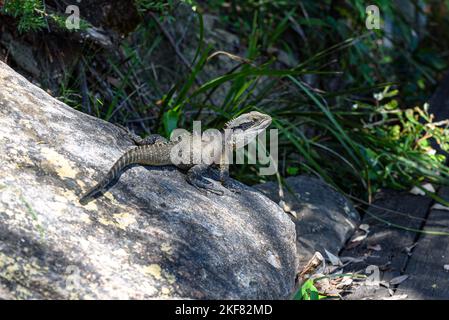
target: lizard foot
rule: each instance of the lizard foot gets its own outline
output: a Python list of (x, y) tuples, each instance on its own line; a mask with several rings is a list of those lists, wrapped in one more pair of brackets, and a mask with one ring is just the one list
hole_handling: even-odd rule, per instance
[(209, 192), (218, 195), (222, 196), (225, 192), (221, 189), (216, 186), (220, 184), (216, 184), (204, 177), (202, 181), (198, 180), (194, 180), (188, 179), (187, 181), (195, 187), (201, 192)]
[(146, 137), (147, 138), (142, 138), (138, 135), (133, 132), (128, 128), (119, 124), (114, 124), (119, 128), (120, 128), (125, 135), (137, 145), (139, 146), (146, 145), (150, 145), (158, 143), (163, 143), (167, 142), (167, 139), (157, 134), (151, 134)]
[(224, 188), (216, 181), (212, 179), (207, 177), (208, 166), (204, 165), (196, 165), (190, 169), (187, 173), (187, 182), (188, 182), (199, 190), (202, 191), (207, 191), (219, 195), (224, 195)]
[(233, 193), (240, 194), (242, 190), (241, 188), (237, 187), (237, 184), (233, 182), (229, 181), (231, 180), (227, 180), (222, 182), (222, 186), (228, 190)]

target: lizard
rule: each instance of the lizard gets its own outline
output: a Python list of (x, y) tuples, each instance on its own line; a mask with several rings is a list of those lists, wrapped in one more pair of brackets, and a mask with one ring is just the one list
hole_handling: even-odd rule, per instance
[[(192, 133), (185, 133), (174, 138), (169, 141), (160, 135), (153, 134), (144, 139), (127, 129), (121, 128), (127, 132), (128, 137), (135, 143), (135, 147), (125, 152), (114, 164), (99, 183), (82, 195), (79, 201), (83, 206), (103, 193), (109, 184), (118, 178), (123, 171), (128, 167), (135, 164), (141, 165), (158, 166), (173, 165), (183, 171), (187, 171), (186, 178), (187, 182), (196, 187), (217, 194), (223, 194), (223, 191), (213, 187), (213, 183), (204, 175), (210, 166), (214, 165), (219, 167), (219, 180), (223, 187), (231, 189), (228, 183), (229, 179), (229, 158), (228, 150), (235, 150), (244, 146), (252, 141), (270, 125), (272, 121), (271, 116), (255, 111), (241, 115), (227, 122), (221, 130), (217, 132), (219, 139), (210, 139), (205, 141), (200, 137), (198, 141), (201, 145), (202, 155), (199, 162), (193, 161), (196, 151)], [(179, 158), (172, 156), (176, 153), (181, 159), (183, 154), (188, 161), (179, 161)], [(212, 152), (216, 149), (220, 152)]]

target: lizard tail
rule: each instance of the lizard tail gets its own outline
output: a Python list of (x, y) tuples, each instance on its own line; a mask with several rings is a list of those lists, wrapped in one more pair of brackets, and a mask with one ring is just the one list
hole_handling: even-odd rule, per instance
[(79, 199), (80, 204), (85, 205), (89, 202), (95, 198), (95, 196), (103, 192), (106, 188), (113, 180), (117, 179), (121, 172), (128, 166), (132, 164), (138, 163), (140, 154), (138, 151), (139, 147), (133, 149), (128, 151), (119, 158), (108, 172), (104, 178), (96, 185), (81, 196), (80, 201)]

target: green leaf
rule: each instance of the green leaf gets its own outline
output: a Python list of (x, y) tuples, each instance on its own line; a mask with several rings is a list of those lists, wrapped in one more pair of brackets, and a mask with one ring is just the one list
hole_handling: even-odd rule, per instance
[(163, 121), (166, 137), (170, 136), (171, 132), (177, 128), (177, 126), (179, 118), (179, 111), (169, 110), (164, 113), (163, 117)]
[(303, 284), (300, 290), (301, 296), (300, 300), (319, 300), (319, 294), (317, 289), (314, 285), (314, 283), (313, 279), (309, 279)]

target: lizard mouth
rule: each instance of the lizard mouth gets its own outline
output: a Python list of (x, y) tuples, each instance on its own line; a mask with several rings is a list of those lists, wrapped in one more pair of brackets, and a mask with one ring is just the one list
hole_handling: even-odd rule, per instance
[(266, 117), (268, 118), (263, 119), (261, 122), (260, 126), (264, 129), (268, 128), (271, 125), (272, 121), (271, 117)]

